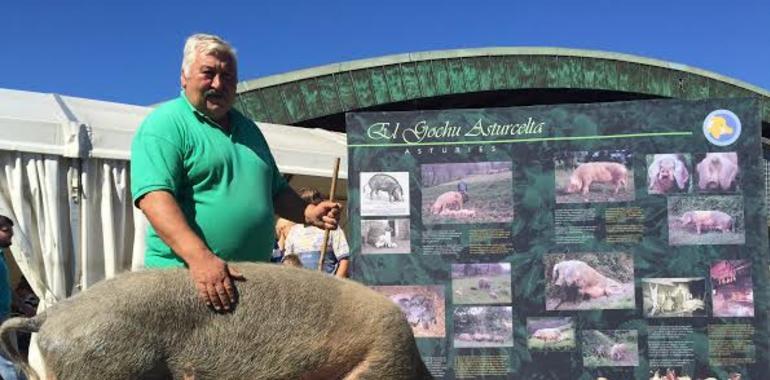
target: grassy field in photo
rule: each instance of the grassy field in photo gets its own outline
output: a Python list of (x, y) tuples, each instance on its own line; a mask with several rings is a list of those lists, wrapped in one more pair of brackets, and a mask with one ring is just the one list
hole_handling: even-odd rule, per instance
[(471, 223), (498, 223), (511, 222), (514, 217), (514, 208), (511, 171), (481, 175), (471, 175), (462, 179), (468, 186), (468, 192), (469, 200), (463, 204), (463, 209), (475, 211), (475, 216), (467, 217), (436, 215), (431, 214), (431, 207), (438, 197), (442, 194), (449, 191), (456, 191), (460, 180), (443, 183), (439, 185), (422, 189), (422, 213), (423, 223), (428, 224)]
[[(512, 303), (511, 288), (511, 278), (509, 273), (493, 276), (475, 276), (471, 277), (454, 279), (452, 280), (453, 296), (453, 304), (481, 304), (508, 303)], [(490, 281), (490, 285), (489, 289), (479, 289), (479, 281), (482, 277)]]

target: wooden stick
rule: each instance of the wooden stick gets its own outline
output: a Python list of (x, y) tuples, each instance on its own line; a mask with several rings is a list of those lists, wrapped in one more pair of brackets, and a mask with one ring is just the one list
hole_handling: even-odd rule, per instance
[[(329, 200), (333, 202), (335, 198), (336, 187), (337, 181), (340, 162), (340, 158), (338, 156), (335, 160), (333, 167), (333, 174), (331, 183), (331, 187), (329, 195)], [(324, 233), (319, 262), (319, 271), (324, 271), (323, 264), (325, 257), (329, 240), (330, 233), (330, 229), (325, 229)]]

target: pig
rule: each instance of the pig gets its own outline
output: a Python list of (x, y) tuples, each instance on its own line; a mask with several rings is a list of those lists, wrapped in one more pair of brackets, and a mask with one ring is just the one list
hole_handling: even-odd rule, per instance
[(441, 194), (436, 200), (431, 207), (432, 215), (440, 215), (445, 210), (459, 210), (463, 208), (464, 203), (464, 199), (463, 194), (457, 191), (449, 191)]
[(683, 227), (687, 227), (691, 225), (695, 227), (697, 235), (710, 230), (722, 232), (734, 232), (734, 219), (728, 214), (722, 211), (710, 210), (708, 211), (698, 210), (684, 212), (679, 220)]
[(557, 342), (563, 339), (562, 333), (559, 328), (542, 328), (537, 330), (533, 334), (533, 338), (541, 340), (545, 343), (550, 342)]
[(432, 300), (422, 295), (418, 294), (410, 297), (398, 299), (397, 302), (405, 316), (409, 324), (414, 327), (419, 326), (426, 330), (430, 328), (430, 324), (437, 324), (436, 313)]
[(614, 187), (614, 194), (618, 193), (621, 187), (626, 189), (628, 178), (628, 169), (622, 164), (615, 162), (590, 162), (581, 164), (571, 173), (566, 190), (568, 194), (580, 192), (584, 195), (589, 193), (591, 184), (595, 182), (602, 183), (611, 183)]
[(394, 248), (398, 246), (393, 240), (393, 234), (392, 236), (393, 229), (388, 225), (372, 224), (368, 231), (366, 235), (366, 243), (376, 248)]
[(471, 341), (473, 340), (473, 336), (471, 334), (467, 333), (462, 333), (458, 335), (457, 339), (463, 341)]
[(478, 279), (478, 288), (481, 290), (489, 290), (491, 287), (491, 281), (487, 278), (483, 277)]
[(689, 177), (689, 173), (685, 164), (679, 156), (675, 154), (657, 154), (648, 168), (648, 175), (649, 193), (656, 194), (664, 194), (678, 189), (680, 191), (685, 190)]
[(11, 318), (1, 325), (2, 351), (20, 365), (31, 380), (38, 378), (16, 350), (9, 346), (9, 334), (17, 330), (39, 333), (38, 344), (45, 364), (46, 378), (61, 380), (141, 379), (318, 379), (432, 379), (421, 359), (411, 329), (397, 306), (386, 297), (355, 282), (337, 279), (315, 271), (269, 264), (235, 263), (247, 280), (237, 283), (239, 301), (230, 313), (216, 313), (201, 302), (187, 269), (154, 270), (126, 273), (99, 283), (32, 318)]
[(372, 199), (381, 191), (385, 191), (388, 195), (388, 199), (390, 202), (403, 201), (403, 189), (397, 180), (393, 177), (389, 175), (381, 173), (379, 173), (372, 176), (367, 183), (369, 190), (369, 198)]
[(605, 276), (583, 261), (577, 260), (567, 260), (555, 264), (553, 268), (552, 279), (554, 285), (561, 287), (576, 287), (578, 296), (583, 299), (597, 298), (603, 296), (609, 296), (617, 293), (621, 285), (616, 281)]
[(616, 362), (626, 360), (630, 354), (629, 349), (626, 344), (622, 343), (617, 343), (611, 346), (610, 352), (610, 356), (611, 360)]
[(700, 190), (715, 190), (730, 191), (734, 189), (736, 179), (738, 172), (738, 158), (736, 152), (710, 152), (695, 166), (698, 174), (698, 186)]

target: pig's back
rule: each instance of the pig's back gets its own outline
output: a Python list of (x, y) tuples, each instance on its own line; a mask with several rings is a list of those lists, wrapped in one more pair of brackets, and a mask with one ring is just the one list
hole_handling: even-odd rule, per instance
[(289, 360), (300, 344), (310, 341), (322, 343), (328, 341), (330, 335), (362, 334), (360, 330), (347, 327), (365, 326), (369, 329), (382, 324), (398, 325), (402, 317), (397, 306), (385, 297), (355, 282), (337, 279), (319, 272), (271, 264), (236, 263), (235, 267), (242, 272), (246, 280), (236, 282), (240, 300), (230, 313), (215, 313), (199, 300), (187, 269), (150, 270), (121, 274), (115, 278), (103, 281), (75, 296), (61, 302), (47, 312), (47, 319), (41, 330), (41, 345), (54, 350), (71, 340), (106, 339), (132, 339), (139, 345), (151, 345), (162, 351), (164, 347), (185, 347), (186, 357), (208, 357), (213, 347), (228, 347), (242, 355), (257, 357), (266, 354), (260, 350), (271, 346), (271, 355)]

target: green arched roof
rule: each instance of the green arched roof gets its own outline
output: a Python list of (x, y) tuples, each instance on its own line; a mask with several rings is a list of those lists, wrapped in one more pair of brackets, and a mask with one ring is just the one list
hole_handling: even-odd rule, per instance
[[(240, 82), (236, 107), (254, 119), (282, 124), (303, 125), (337, 116), (335, 123), (345, 120), (341, 117), (347, 111), (389, 109), (412, 109), (424, 107), (451, 108), (455, 105), (487, 106), (486, 100), (497, 99), (491, 106), (543, 104), (535, 98), (548, 99), (547, 103), (562, 102), (549, 99), (561, 93), (570, 93), (565, 102), (582, 102), (655, 98), (693, 99), (731, 97), (758, 97), (762, 106), (763, 135), (770, 133), (770, 91), (708, 71), (680, 64), (630, 55), (595, 51), (557, 48), (485, 48), (409, 53), (333, 64)], [(457, 102), (458, 97), (477, 98), (476, 102)], [(518, 100), (507, 103), (498, 100), (515, 96)], [(345, 129), (343, 125), (331, 129)]]

